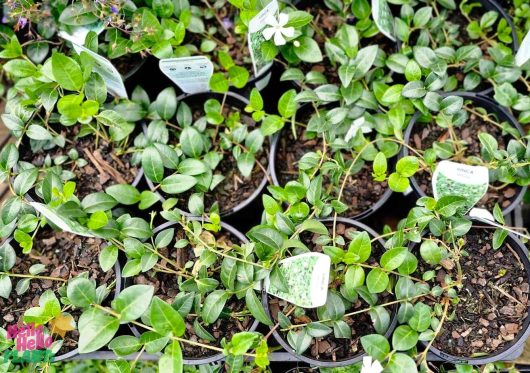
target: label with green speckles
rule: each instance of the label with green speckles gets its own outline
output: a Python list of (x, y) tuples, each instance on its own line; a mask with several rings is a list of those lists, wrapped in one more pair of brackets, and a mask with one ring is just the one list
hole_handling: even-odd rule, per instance
[(322, 306), (326, 303), (327, 297), (331, 261), (329, 256), (319, 253), (307, 253), (285, 259), (279, 262), (279, 267), (285, 279), (285, 288), (289, 291), (282, 291), (271, 284), (268, 278), (265, 281), (265, 288), (268, 293), (272, 295), (285, 300), (297, 306), (308, 308), (313, 308)]
[(462, 196), (466, 198), (467, 202), (465, 206), (465, 212), (468, 212), (487, 192), (489, 184), (489, 177), (488, 168), (481, 166), (471, 166), (450, 161), (441, 161), (436, 168), (432, 179), (432, 183), (434, 198), (438, 199), (444, 196), (451, 195)]
[(394, 35), (394, 19), (390, 8), (386, 0), (372, 0), (372, 16), (376, 25), (380, 32), (393, 41), (397, 41)]

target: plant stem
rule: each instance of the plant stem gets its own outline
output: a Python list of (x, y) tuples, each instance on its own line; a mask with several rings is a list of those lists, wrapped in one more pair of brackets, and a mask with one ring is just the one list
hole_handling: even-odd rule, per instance
[(6, 272), (0, 272), (0, 275), (6, 275), (9, 277), (28, 278), (35, 279), (50, 280), (54, 281), (67, 282), (67, 280), (62, 278), (58, 278), (49, 276), (43, 276), (27, 274), (17, 274)]

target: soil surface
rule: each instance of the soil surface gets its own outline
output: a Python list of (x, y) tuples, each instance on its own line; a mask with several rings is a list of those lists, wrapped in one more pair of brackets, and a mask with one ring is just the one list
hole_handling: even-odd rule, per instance
[[(189, 316), (185, 318), (186, 324), (186, 331), (183, 337), (188, 340), (221, 347), (220, 342), (222, 338), (230, 340), (233, 335), (239, 332), (249, 330), (254, 320), (249, 316), (243, 316), (236, 318), (229, 317), (229, 313), (242, 311), (245, 307), (245, 301), (232, 297), (226, 304), (220, 318), (214, 323), (210, 325), (201, 324), (210, 334), (216, 338), (216, 341), (212, 342), (200, 339), (195, 333), (193, 326), (195, 316)], [(136, 276), (133, 280), (135, 284), (149, 284), (154, 286), (156, 296), (171, 304), (179, 292), (179, 276), (175, 274), (170, 274), (152, 270), (147, 273)], [(180, 249), (173, 248), (173, 243), (178, 240), (185, 237), (184, 233), (178, 228), (175, 233), (175, 238), (170, 246), (159, 250), (163, 255), (175, 262), (181, 269), (189, 261), (193, 262), (198, 260), (190, 246)], [(217, 354), (217, 352), (204, 348), (182, 343), (183, 353), (186, 358), (203, 358)], [(223, 241), (229, 246), (242, 243), (229, 233), (222, 231), (216, 234), (217, 241)], [(209, 274), (209, 277), (214, 278), (220, 281), (219, 272)], [(168, 268), (175, 269), (172, 265), (168, 264), (164, 261), (159, 263)], [(219, 267), (222, 261), (218, 261), (220, 262), (214, 266)]]
[[(463, 287), (459, 292), (460, 302), (455, 306), (449, 306), (449, 314), (455, 311), (456, 317), (451, 321), (445, 321), (441, 332), (434, 342), (434, 346), (446, 353), (461, 357), (470, 357), (500, 352), (510, 346), (516, 338), (528, 316), (530, 287), (528, 278), (523, 265), (516, 253), (510, 245), (506, 243), (496, 251), (492, 250), (493, 230), (489, 229), (484, 230), (472, 229), (465, 237), (466, 242), (464, 249), (470, 256), (461, 259), (462, 270), (464, 274)], [(441, 286), (444, 286), (444, 278), (449, 267), (445, 266), (438, 269), (437, 278)]]
[[(308, 139), (304, 137), (302, 126), (297, 126), (297, 139), (295, 139), (291, 130), (289, 129), (282, 131), (276, 156), (275, 169), (279, 184), (284, 185), (289, 181), (298, 179), (298, 168), (297, 163), (307, 152), (316, 151), (324, 148), (320, 138)], [(371, 166), (365, 165), (359, 172), (349, 177), (343, 192), (342, 201), (348, 205), (348, 210), (339, 215), (346, 217), (353, 217), (368, 210), (377, 203), (388, 189), (387, 182), (378, 182), (373, 180)], [(332, 186), (327, 175), (324, 178), (324, 188), (330, 196), (338, 196), (342, 182), (337, 186)], [(350, 158), (345, 155), (345, 160)]]
[[(333, 333), (321, 338), (313, 338), (311, 346), (303, 355), (322, 361), (338, 361), (352, 358), (364, 352), (360, 342), (362, 336), (376, 333), (372, 322), (368, 312), (364, 312), (342, 319), (351, 327), (352, 339), (339, 338), (335, 338)], [(278, 313), (281, 312), (285, 314), (290, 310), (292, 306), (289, 302), (273, 297), (269, 297), (269, 310), (274, 321), (278, 321)], [(292, 315), (288, 316), (293, 324), (307, 323), (318, 320), (317, 309), (306, 309), (304, 314), (296, 317)], [(336, 227), (336, 235), (344, 237), (347, 246), (351, 241), (352, 233), (356, 232), (358, 229), (354, 227), (350, 227), (341, 222), (337, 222)], [(316, 244), (319, 234), (307, 233), (301, 236), (302, 241), (314, 252), (323, 252), (322, 246)], [(377, 262), (374, 258), (381, 256), (385, 249), (380, 246), (378, 242), (372, 244), (372, 254), (367, 264), (378, 266)], [(359, 296), (356, 302), (352, 303), (350, 307), (346, 307), (346, 313), (367, 309), (370, 306)], [(341, 280), (338, 279), (330, 283), (328, 288), (339, 292), (342, 284)], [(378, 294), (380, 304), (390, 301), (392, 296), (386, 292)], [(328, 228), (331, 236), (333, 224), (332, 221), (324, 223)], [(279, 331), (283, 338), (287, 341), (287, 333)]]
[(118, 71), (125, 79), (127, 79), (132, 75), (133, 71), (139, 67), (143, 63), (143, 59), (139, 53), (134, 53), (130, 54), (127, 54), (123, 56), (110, 60), (114, 66)]
[[(481, 147), (478, 134), (484, 132), (488, 133), (496, 138), (500, 149), (505, 149), (507, 142), (506, 138), (502, 134), (502, 130), (498, 127), (486, 122), (471, 113), (469, 119), (463, 126), (459, 127), (453, 128), (456, 138), (467, 142), (461, 157), (450, 159), (456, 162), (466, 163), (465, 158), (472, 156), (476, 156), (480, 157), (480, 151)], [(451, 139), (451, 135), (449, 130), (438, 126), (434, 121), (428, 124), (416, 123), (413, 128), (409, 142), (410, 145), (419, 150), (424, 150), (431, 147), (435, 141), (440, 142), (445, 142)], [(517, 196), (520, 189), (517, 185), (511, 184), (498, 190), (494, 189), (500, 185), (497, 183), (490, 186), (485, 196), (477, 203), (477, 207), (485, 208), (491, 211), (496, 203), (503, 209), (508, 207)], [(417, 182), (423, 192), (431, 196), (433, 195), (432, 186), (432, 175), (428, 172), (420, 171), (414, 176)]]
[(70, 150), (74, 149), (77, 150), (79, 157), (85, 159), (88, 163), (82, 168), (76, 167), (75, 162), (69, 161), (61, 166), (65, 170), (71, 171), (75, 174), (76, 190), (75, 195), (81, 200), (87, 195), (91, 193), (103, 191), (107, 187), (116, 184), (122, 183), (131, 184), (134, 180), (138, 172), (138, 168), (130, 163), (131, 157), (129, 153), (121, 156), (116, 155), (116, 149), (109, 143), (100, 137), (96, 142), (95, 137), (91, 135), (82, 137), (77, 137), (80, 129), (78, 125), (73, 127), (61, 127), (61, 133), (66, 139), (66, 144), (64, 148), (56, 147), (52, 149), (48, 150), (41, 149), (33, 152), (29, 146), (21, 147), (21, 159), (25, 161), (29, 162), (38, 167), (42, 167), (45, 162), (46, 157), (49, 156), (53, 159), (62, 156), (67, 156)]
[[(29, 255), (18, 255), (16, 263), (11, 272), (17, 274), (28, 274), (31, 266), (37, 264), (45, 265), (45, 270), (38, 275), (61, 278), (67, 280), (84, 272), (89, 272), (89, 278), (96, 281), (97, 286), (104, 284), (110, 285), (117, 278), (113, 268), (104, 274), (99, 266), (98, 257), (100, 251), (105, 245), (104, 241), (98, 238), (81, 237), (67, 232), (55, 232), (49, 229), (41, 229), (34, 240), (34, 247)], [(28, 290), (21, 295), (16, 294), (15, 285), (21, 278), (12, 278), (13, 288), (9, 299), (0, 298), (1, 320), (1, 327), (7, 330), (7, 326), (15, 324), (23, 326), (23, 313), (29, 308), (38, 306), (39, 297), (47, 290), (53, 290), (58, 298), (57, 290), (66, 282), (43, 279), (31, 279)], [(79, 336), (78, 330), (67, 332), (62, 346), (57, 355), (61, 355), (76, 349)], [(71, 314), (76, 322), (81, 314), (79, 310), (69, 309), (65, 311)], [(111, 301), (112, 293), (107, 300)], [(17, 244), (13, 240), (11, 244)]]
[[(236, 159), (233, 156), (232, 150), (222, 151), (224, 156), (213, 173), (222, 175), (226, 178), (212, 191), (209, 191), (204, 194), (204, 203), (207, 210), (213, 203), (218, 202), (221, 214), (230, 212), (234, 208), (246, 200), (258, 189), (263, 180), (267, 175), (263, 170), (268, 169), (269, 145), (269, 140), (265, 139), (261, 150), (256, 155), (256, 162), (250, 177), (245, 177), (239, 172)], [(188, 211), (188, 202), (189, 196), (196, 191), (192, 189), (184, 193), (177, 195), (170, 195), (160, 191), (167, 199), (169, 196), (178, 198), (178, 202), (177, 206), (184, 211)], [(247, 124), (250, 132), (256, 124), (251, 117), (241, 112), (241, 122)], [(192, 106), (194, 121), (204, 114), (201, 108)], [(225, 106), (224, 114), (226, 118), (230, 112), (238, 112), (239, 108)], [(177, 144), (178, 135), (170, 131), (170, 143)], [(215, 144), (215, 149), (219, 150), (219, 144)], [(263, 167), (258, 166), (258, 161)]]

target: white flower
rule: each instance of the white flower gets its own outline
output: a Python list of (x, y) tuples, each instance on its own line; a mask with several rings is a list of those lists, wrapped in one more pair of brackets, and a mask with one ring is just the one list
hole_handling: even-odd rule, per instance
[(266, 40), (270, 40), (274, 35), (274, 43), (278, 46), (285, 45), (286, 43), (285, 37), (294, 37), (294, 27), (284, 27), (288, 21), (288, 15), (284, 13), (280, 13), (278, 19), (272, 15), (269, 15), (265, 20), (266, 25), (271, 27), (266, 27), (263, 31), (263, 35)]
[(363, 358), (363, 363), (361, 371), (361, 373), (381, 373), (383, 370), (383, 368), (379, 361), (375, 360), (372, 363), (372, 357), (368, 356), (367, 356)]

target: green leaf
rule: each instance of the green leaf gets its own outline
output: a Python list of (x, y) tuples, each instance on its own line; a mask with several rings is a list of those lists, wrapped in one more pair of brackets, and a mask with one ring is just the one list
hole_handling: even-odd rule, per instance
[(164, 175), (164, 168), (162, 158), (156, 147), (153, 145), (149, 145), (142, 153), (142, 167), (147, 178), (156, 183), (160, 183), (163, 179)]
[(184, 334), (186, 327), (185, 321), (179, 313), (170, 305), (157, 297), (154, 297), (151, 304), (150, 313), (150, 319), (153, 327), (159, 334), (164, 335), (170, 331), (174, 336), (179, 337)]
[(282, 94), (278, 102), (278, 110), (280, 114), (283, 118), (289, 118), (293, 116), (296, 112), (297, 106), (295, 99), (297, 93), (295, 89), (291, 89)]
[(173, 194), (179, 194), (184, 192), (190, 189), (197, 184), (197, 180), (194, 176), (184, 175), (175, 174), (167, 177), (160, 183), (162, 191), (166, 193)]
[(160, 358), (158, 366), (160, 372), (175, 373), (183, 373), (183, 360), (182, 351), (180, 345), (178, 341), (174, 341), (169, 345), (166, 348), (163, 355)]
[(380, 262), (383, 268), (389, 270), (393, 270), (399, 267), (403, 262), (407, 256), (408, 250), (406, 247), (395, 247), (385, 252), (382, 256)]
[(417, 303), (414, 307), (414, 313), (408, 322), (409, 326), (413, 329), (419, 332), (423, 332), (429, 328), (431, 324), (431, 309), (428, 305), (421, 303)]
[(436, 202), (435, 210), (442, 215), (446, 217), (449, 217), (455, 214), (459, 208), (466, 206), (466, 198), (461, 196), (443, 196)]
[(419, 168), (419, 162), (417, 158), (413, 156), (405, 156), (398, 161), (396, 167), (396, 171), (401, 175), (399, 176), (407, 178), (413, 176)]
[(345, 278), (344, 279), (346, 287), (355, 289), (360, 287), (364, 285), (365, 277), (365, 273), (363, 268), (358, 266), (349, 266), (345, 274)]
[(362, 263), (367, 261), (371, 254), (371, 243), (370, 237), (367, 232), (363, 231), (354, 237), (354, 238), (348, 247), (348, 253), (352, 253), (358, 257), (358, 260), (355, 262)]
[(132, 285), (122, 291), (112, 303), (112, 307), (116, 312), (120, 314), (120, 319), (121, 323), (129, 322), (138, 319), (149, 307), (154, 291), (153, 285)]
[(442, 259), (442, 251), (440, 247), (434, 241), (430, 240), (425, 240), (420, 247), (420, 254), (423, 259), (428, 263), (432, 265), (438, 265)]
[(366, 284), (370, 293), (376, 294), (385, 291), (389, 283), (389, 278), (387, 273), (382, 270), (378, 268), (373, 268), (368, 274), (366, 278)]
[[(132, 205), (140, 201), (140, 193), (137, 188), (131, 185), (127, 184), (117, 184), (106, 188), (105, 192), (113, 197), (117, 201), (122, 204), (127, 205)], [(145, 173), (145, 167), (142, 165), (143, 168)]]
[(416, 373), (418, 372), (417, 368), (416, 363), (411, 357), (405, 354), (401, 353), (394, 353), (390, 358), (387, 367), (390, 373), (400, 373), (404, 372), (411, 373)]
[(379, 361), (384, 361), (386, 357), (390, 351), (390, 347), (389, 343), (385, 337), (381, 335), (377, 334), (369, 334), (361, 337), (361, 343), (364, 349), (368, 355), (375, 359)]
[(108, 222), (108, 218), (106, 213), (102, 211), (97, 211), (92, 214), (91, 215), (87, 223), (87, 227), (92, 230), (97, 230), (102, 228), (106, 226)]
[(80, 91), (84, 83), (83, 74), (80, 67), (76, 61), (71, 58), (64, 55), (60, 53), (54, 53), (52, 56), (52, 71), (55, 78), (58, 84), (65, 89), (72, 91)]
[(317, 42), (313, 39), (306, 36), (301, 37), (296, 40), (300, 43), (298, 47), (294, 46), (294, 52), (299, 59), (305, 62), (312, 63), (316, 63), (322, 61), (323, 57)]
[(422, 81), (418, 80), (416, 81), (412, 81), (406, 84), (403, 88), (402, 93), (403, 97), (414, 99), (412, 98), (422, 98), (427, 92)]
[(0, 297), (2, 297), (6, 299), (9, 299), (11, 291), (12, 291), (12, 283), (10, 277), (6, 275), (0, 275)]
[(401, 325), (396, 328), (393, 334), (392, 341), (392, 345), (395, 350), (400, 351), (406, 351), (411, 349), (417, 345), (418, 339), (419, 334), (408, 325)]
[(88, 3), (73, 3), (65, 8), (60, 14), (59, 21), (63, 24), (73, 26), (82, 26), (91, 24), (96, 22), (99, 20), (96, 14), (95, 15), (96, 10), (92, 4)]
[(273, 324), (268, 315), (267, 315), (261, 302), (256, 295), (254, 289), (251, 288), (247, 290), (245, 298), (247, 307), (253, 316), (259, 321), (263, 324), (270, 326), (274, 325)]
[(106, 272), (108, 271), (113, 267), (117, 260), (119, 251), (117, 247), (113, 245), (110, 245), (105, 247), (100, 251), (99, 258), (99, 264), (102, 270), (102, 271)]
[(90, 308), (81, 315), (78, 322), (79, 336), (78, 348), (80, 353), (87, 353), (95, 351), (106, 345), (115, 335), (119, 327), (120, 323), (119, 319), (108, 315), (102, 311), (94, 308)]
[(198, 130), (194, 127), (187, 127), (182, 130), (180, 137), (180, 143), (182, 150), (187, 156), (191, 157), (196, 158), (201, 155), (204, 150), (204, 143), (201, 135)]
[(408, 178), (400, 176), (398, 173), (392, 173), (389, 177), (388, 183), (392, 191), (401, 193), (406, 191), (409, 188), (410, 184)]
[(214, 323), (219, 317), (227, 301), (230, 297), (229, 293), (223, 290), (215, 290), (207, 296), (204, 302), (201, 312), (202, 317), (206, 324), (210, 324)]
[(142, 347), (142, 345), (137, 337), (132, 336), (128, 335), (123, 335), (115, 338), (107, 345), (116, 355), (121, 356), (126, 356), (136, 352)]
[(154, 104), (157, 112), (163, 120), (168, 120), (175, 116), (177, 108), (177, 99), (175, 91), (173, 87), (168, 87), (161, 91), (158, 95), (156, 100)]
[(67, 296), (70, 301), (74, 306), (83, 308), (88, 306), (96, 302), (96, 287), (94, 283), (90, 280), (86, 278), (79, 277), (72, 279), (68, 282), (67, 291)]

